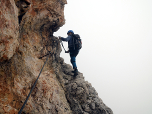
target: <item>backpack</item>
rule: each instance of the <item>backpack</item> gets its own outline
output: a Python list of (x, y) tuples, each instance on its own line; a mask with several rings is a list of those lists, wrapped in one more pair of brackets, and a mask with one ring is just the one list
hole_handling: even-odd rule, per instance
[(73, 42), (73, 47), (71, 47), (75, 50), (80, 50), (82, 47), (82, 42), (79, 35), (77, 34), (73, 34), (72, 36), (73, 40), (72, 38)]

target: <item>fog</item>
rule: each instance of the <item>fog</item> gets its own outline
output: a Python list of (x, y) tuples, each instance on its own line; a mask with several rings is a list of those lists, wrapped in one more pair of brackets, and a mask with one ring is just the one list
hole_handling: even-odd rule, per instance
[[(67, 31), (71, 29), (76, 33), (81, 36), (83, 46), (77, 58), (77, 62), (78, 70), (84, 74), (85, 80), (91, 83), (98, 93), (99, 97), (103, 100), (103, 102), (113, 110), (114, 114), (152, 114), (152, 1), (150, 0), (89, 0), (85, 1), (79, 0), (67, 0), (68, 4), (65, 7), (65, 17), (66, 21), (65, 25), (53, 35), (67, 37)], [(61, 54), (61, 55), (65, 60), (66, 63), (70, 64), (70, 58), (68, 54), (64, 53), (64, 49)], [(67, 44), (65, 41), (64, 45), (67, 50)]]

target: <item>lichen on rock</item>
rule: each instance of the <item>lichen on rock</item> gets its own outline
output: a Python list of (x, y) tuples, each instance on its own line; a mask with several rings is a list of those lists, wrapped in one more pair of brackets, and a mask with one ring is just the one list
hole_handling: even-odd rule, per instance
[(1, 17), (0, 26), (0, 67), (0, 114), (17, 114), (23, 104), (35, 81), (49, 53), (50, 53), (48, 60), (34, 89), (28, 101), (23, 110), (23, 113), (28, 114), (94, 114), (112, 114), (112, 110), (106, 106), (98, 96), (97, 92), (95, 90), (91, 85), (91, 84), (85, 81), (82, 72), (75, 78), (73, 76), (73, 70), (71, 65), (65, 63), (63, 58), (60, 57), (61, 48), (60, 43), (57, 37), (53, 36), (53, 32), (57, 31), (61, 26), (65, 24), (64, 13), (64, 5), (67, 3), (66, 0), (1, 0), (0, 2), (0, 19)]

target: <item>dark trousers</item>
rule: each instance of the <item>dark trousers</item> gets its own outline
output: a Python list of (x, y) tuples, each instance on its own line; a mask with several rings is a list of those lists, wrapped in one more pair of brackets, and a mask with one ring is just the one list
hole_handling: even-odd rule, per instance
[(77, 68), (76, 61), (76, 56), (78, 55), (79, 51), (80, 50), (70, 50), (70, 51), (71, 64), (73, 65), (73, 69), (76, 69)]

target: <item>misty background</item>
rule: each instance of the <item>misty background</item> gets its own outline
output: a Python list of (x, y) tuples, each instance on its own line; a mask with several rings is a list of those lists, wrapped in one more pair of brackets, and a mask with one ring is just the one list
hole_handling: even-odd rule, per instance
[[(71, 29), (76, 33), (80, 35), (82, 39), (82, 48), (77, 58), (77, 62), (78, 70), (84, 74), (85, 80), (91, 83), (98, 93), (99, 97), (102, 99), (105, 104), (113, 110), (114, 114), (152, 114), (152, 1), (150, 0), (67, 0), (68, 4), (66, 5), (64, 10), (66, 22), (64, 26), (59, 29), (53, 36), (60, 36), (67, 37), (67, 31)], [(71, 64), (69, 55), (64, 52), (63, 47), (62, 49), (61, 57), (63, 57), (66, 63)], [(65, 42), (64, 45), (67, 50), (67, 42)]]

